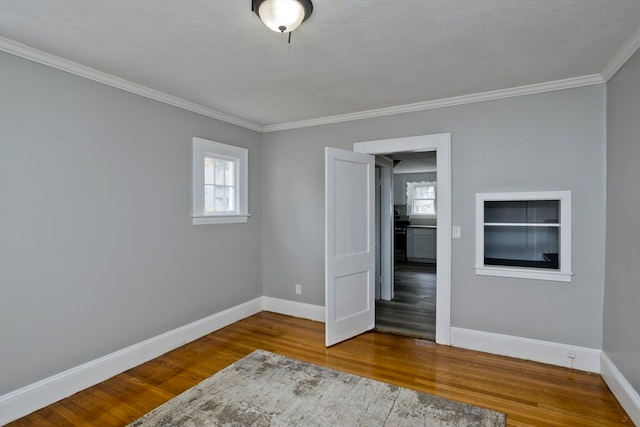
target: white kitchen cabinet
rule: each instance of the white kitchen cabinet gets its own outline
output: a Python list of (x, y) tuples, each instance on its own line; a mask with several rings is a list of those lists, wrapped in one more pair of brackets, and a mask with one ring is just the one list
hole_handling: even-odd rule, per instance
[(410, 227), (407, 230), (407, 257), (409, 261), (422, 262), (434, 262), (437, 257), (437, 239), (436, 241), (437, 229), (434, 227)]

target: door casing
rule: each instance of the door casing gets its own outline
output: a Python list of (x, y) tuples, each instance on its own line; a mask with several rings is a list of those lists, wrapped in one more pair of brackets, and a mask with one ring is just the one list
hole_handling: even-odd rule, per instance
[(376, 155), (404, 152), (413, 152), (436, 151), (438, 208), (436, 214), (437, 218), (436, 305), (436, 343), (450, 346), (451, 324), (451, 133), (441, 133), (400, 138), (377, 140), (354, 143), (354, 152)]
[(376, 231), (380, 231), (379, 241), (380, 247), (380, 270), (381, 281), (380, 298), (387, 301), (391, 301), (394, 297), (393, 268), (394, 241), (393, 237), (394, 229), (393, 218), (394, 213), (393, 204), (393, 161), (383, 156), (375, 156), (375, 160), (376, 166), (380, 168), (380, 223)]

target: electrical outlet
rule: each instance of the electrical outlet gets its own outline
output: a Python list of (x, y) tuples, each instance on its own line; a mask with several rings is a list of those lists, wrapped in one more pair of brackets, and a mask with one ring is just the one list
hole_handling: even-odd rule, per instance
[(299, 295), (302, 293), (301, 284), (295, 284), (295, 293)]

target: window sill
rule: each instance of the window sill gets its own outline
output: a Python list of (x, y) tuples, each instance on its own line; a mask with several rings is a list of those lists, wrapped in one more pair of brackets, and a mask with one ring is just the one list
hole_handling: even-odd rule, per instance
[(197, 225), (222, 224), (239, 223), (246, 223), (250, 214), (239, 214), (237, 215), (226, 215), (196, 216), (192, 216), (194, 226)]
[(552, 270), (547, 271), (536, 269), (501, 267), (476, 266), (475, 271), (476, 275), (494, 276), (501, 277), (509, 277), (562, 282), (571, 282), (573, 274), (572, 272), (551, 271)]

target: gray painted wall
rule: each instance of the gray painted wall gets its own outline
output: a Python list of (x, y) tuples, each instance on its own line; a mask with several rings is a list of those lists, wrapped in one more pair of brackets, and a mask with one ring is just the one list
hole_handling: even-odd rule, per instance
[(638, 185), (640, 177), (640, 52), (638, 50), (607, 84), (607, 218), (606, 263), (604, 306), (604, 351), (638, 393), (640, 391), (640, 283), (638, 278), (640, 274), (640, 192)]
[[(263, 136), (262, 206), (263, 210), (263, 289), (266, 296), (324, 306), (324, 180), (323, 147), (328, 146), (351, 150), (354, 142), (445, 132), (452, 132), (452, 224), (462, 226), (462, 239), (452, 241), (452, 326), (601, 349), (604, 275), (605, 207), (605, 85), (587, 87), (350, 122), (268, 133)], [(566, 283), (507, 278), (476, 276), (474, 272), (475, 230), (475, 192), (534, 190), (573, 190), (573, 283)], [(303, 284), (303, 294), (297, 297), (294, 292), (294, 283)]]
[[(352, 150), (352, 142), (452, 131), (453, 224), (462, 226), (462, 239), (453, 241), (452, 326), (597, 348), (602, 346), (604, 276), (605, 166), (605, 89), (603, 85), (262, 135), (5, 54), (0, 54), (0, 378), (0, 395), (261, 295), (324, 305), (324, 178), (323, 153), (325, 145)], [(474, 197), (476, 192), (550, 190), (573, 190), (574, 278), (571, 284), (517, 279), (483, 277), (474, 275)], [(192, 227), (191, 222), (191, 137), (198, 136), (249, 148), (251, 218), (247, 224)], [(637, 56), (613, 79), (609, 99), (609, 214), (625, 217), (628, 200), (611, 196), (629, 179), (638, 181), (637, 171), (626, 166), (638, 141), (626, 137), (637, 131), (637, 123), (618, 124), (631, 101), (623, 94), (628, 91), (630, 67), (637, 71)], [(638, 379), (629, 358), (638, 352), (638, 343), (625, 347), (638, 312), (623, 305), (638, 295), (628, 286), (634, 275), (620, 272), (611, 256), (607, 265), (606, 331), (605, 349), (638, 389)], [(608, 244), (616, 248), (627, 236), (610, 234)], [(303, 295), (294, 294), (294, 283), (303, 284)]]
[(259, 179), (250, 180), (249, 208), (252, 215), (247, 224), (196, 226), (191, 225), (191, 147), (193, 135), (249, 148), (250, 178), (260, 177), (260, 134), (192, 113), (9, 55), (0, 53), (0, 379), (0, 395), (262, 295), (261, 282), (261, 221)]

